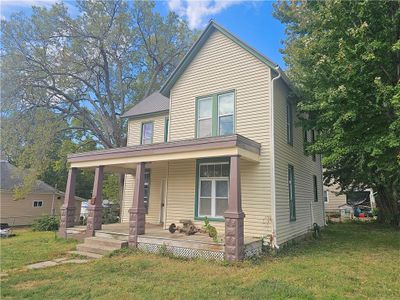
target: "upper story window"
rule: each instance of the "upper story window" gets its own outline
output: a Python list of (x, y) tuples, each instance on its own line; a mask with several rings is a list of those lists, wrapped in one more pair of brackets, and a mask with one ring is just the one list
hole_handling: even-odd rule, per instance
[(165, 118), (164, 129), (164, 142), (168, 142), (168, 138), (169, 126), (169, 117), (167, 117)]
[(227, 92), (229, 93), (217, 94), (197, 99), (196, 132), (197, 137), (201, 138), (202, 137), (225, 135), (229, 135), (234, 133), (235, 98), (233, 92)]
[(287, 99), (286, 106), (287, 124), (287, 143), (291, 145), (293, 145), (293, 107), (292, 103), (288, 100)]
[(153, 129), (154, 125), (153, 122), (145, 122), (147, 123), (142, 123), (141, 134), (141, 144), (151, 144), (153, 141)]
[(200, 137), (205, 137), (212, 136), (212, 125), (213, 113), (212, 115), (213, 107), (213, 100), (210, 96), (206, 98), (202, 98), (198, 100), (198, 131), (197, 136)]
[(233, 133), (234, 125), (234, 93), (226, 93), (228, 94), (223, 94), (218, 96), (218, 135), (229, 135)]
[[(314, 143), (315, 141), (315, 130), (311, 130), (311, 142)], [(312, 155), (312, 159), (315, 163), (316, 159), (316, 155), (314, 152)]]

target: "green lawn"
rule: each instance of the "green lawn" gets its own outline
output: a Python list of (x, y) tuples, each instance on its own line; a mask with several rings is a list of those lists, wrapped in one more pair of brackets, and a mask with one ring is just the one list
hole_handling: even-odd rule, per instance
[[(1, 299), (195, 299), (300, 299), (342, 299), (346, 298), (400, 299), (399, 261), (400, 251), (400, 232), (389, 228), (371, 224), (339, 224), (330, 226), (324, 231), (321, 240), (304, 242), (289, 248), (276, 257), (266, 257), (260, 260), (232, 265), (222, 262), (214, 262), (198, 260), (190, 261), (139, 253), (134, 253), (103, 258), (83, 265), (65, 265), (39, 270), (27, 271), (22, 269), (9, 271), (9, 276), (3, 279), (1, 285)], [(15, 247), (10, 239), (7, 245), (2, 243), (1, 260), (5, 259), (4, 253)], [(32, 244), (38, 245), (33, 239), (26, 242), (24, 248), (28, 256)], [(14, 243), (22, 245), (19, 240), (22, 236), (14, 239)], [(40, 233), (36, 238), (41, 239)]]
[(72, 240), (68, 240), (57, 238), (56, 240), (54, 232), (34, 232), (28, 229), (18, 229), (13, 231), (17, 236), (6, 239), (1, 239), (1, 271), (3, 272), (10, 269), (19, 268), (25, 265), (37, 262), (51, 259), (63, 256), (66, 252), (75, 248), (76, 241)]

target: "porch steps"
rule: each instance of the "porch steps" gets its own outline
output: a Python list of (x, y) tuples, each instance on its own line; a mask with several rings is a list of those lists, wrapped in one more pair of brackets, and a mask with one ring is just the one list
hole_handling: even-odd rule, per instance
[(80, 252), (92, 253), (100, 255), (104, 255), (109, 253), (115, 250), (123, 248), (128, 246), (128, 245), (127, 241), (123, 241), (114, 239), (107, 238), (103, 238), (95, 236), (96, 237), (91, 237), (85, 238), (85, 239), (83, 244), (78, 244), (77, 247), (77, 251)]
[(103, 231), (99, 230), (95, 232), (95, 236), (100, 238), (111, 239), (122, 241), (128, 241), (128, 234), (122, 233), (113, 232), (107, 231)]

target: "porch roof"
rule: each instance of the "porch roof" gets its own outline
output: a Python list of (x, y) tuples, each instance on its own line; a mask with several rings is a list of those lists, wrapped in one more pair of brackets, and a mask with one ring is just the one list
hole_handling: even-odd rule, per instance
[(235, 134), (236, 135), (190, 139), (153, 144), (132, 146), (72, 154), (68, 156), (68, 160), (71, 164), (71, 167), (84, 168), (89, 168), (97, 166), (109, 166), (111, 170), (113, 167), (126, 168), (127, 170), (135, 168), (137, 163), (142, 162), (149, 162), (175, 160), (196, 158), (219, 157), (223, 156), (240, 155), (245, 159), (255, 161), (259, 161), (260, 151), (261, 145), (258, 143), (241, 135)]

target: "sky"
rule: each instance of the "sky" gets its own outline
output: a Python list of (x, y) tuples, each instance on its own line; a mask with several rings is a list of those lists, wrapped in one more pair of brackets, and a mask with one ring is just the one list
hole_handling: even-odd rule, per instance
[[(282, 46), (282, 41), (285, 37), (284, 32), (284, 26), (272, 16), (272, 1), (252, 1), (230, 0), (167, 0), (156, 2), (156, 9), (163, 15), (167, 14), (169, 11), (173, 11), (183, 18), (187, 20), (191, 29), (203, 29), (211, 18), (235, 35), (285, 69), (285, 65), (279, 50)], [(8, 19), (12, 13), (22, 11), (28, 15), (30, 14), (32, 5), (48, 7), (52, 5), (57, 0), (1, 0), (0, 13), (2, 19)], [(77, 13), (71, 1), (64, 1), (70, 9), (72, 15)]]

